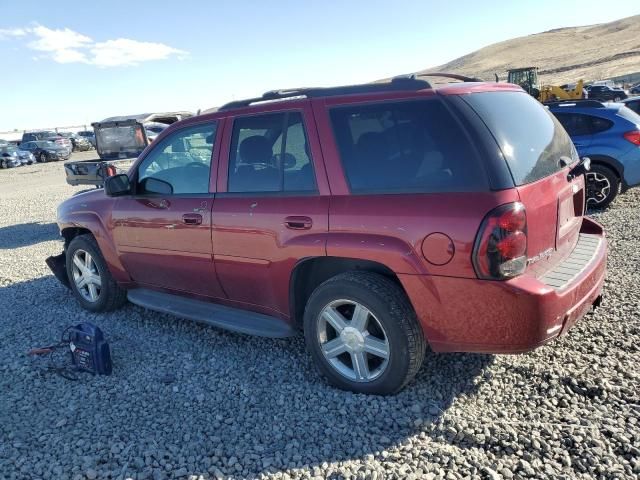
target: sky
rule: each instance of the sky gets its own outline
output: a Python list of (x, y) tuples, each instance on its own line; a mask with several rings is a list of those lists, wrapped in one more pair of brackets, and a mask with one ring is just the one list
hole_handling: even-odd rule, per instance
[(503, 40), (561, 27), (601, 23), (640, 13), (639, 0), (617, 0), (614, 8), (602, 8), (602, 2), (593, 0), (478, 1), (380, 0), (274, 0), (264, 1), (188, 0), (165, 2), (140, 0), (70, 1), (0, 0), (0, 131), (90, 124), (109, 116), (159, 111), (208, 109), (238, 98), (257, 96), (270, 89), (307, 86), (324, 86), (360, 83), (437, 66), (482, 47)]

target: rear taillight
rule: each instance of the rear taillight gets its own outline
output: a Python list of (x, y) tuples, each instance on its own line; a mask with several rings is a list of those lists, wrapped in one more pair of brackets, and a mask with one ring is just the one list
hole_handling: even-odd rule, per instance
[(640, 130), (635, 130), (624, 133), (624, 138), (630, 142), (638, 146), (640, 146)]
[(515, 202), (497, 207), (488, 214), (483, 221), (476, 238), (473, 254), (473, 262), (476, 273), (479, 278), (500, 280), (514, 277), (521, 274), (525, 271), (527, 262), (527, 235), (526, 214), (524, 206), (521, 202)]

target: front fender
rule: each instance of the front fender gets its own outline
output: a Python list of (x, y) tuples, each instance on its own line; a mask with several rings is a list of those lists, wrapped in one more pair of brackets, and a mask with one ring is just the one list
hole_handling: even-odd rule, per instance
[(95, 212), (88, 211), (78, 212), (69, 211), (67, 212), (59, 212), (58, 224), (62, 235), (65, 236), (65, 231), (72, 229), (88, 230), (96, 240), (110, 272), (114, 279), (119, 283), (125, 283), (132, 281), (121, 262), (115, 245), (109, 232), (109, 228), (103, 222), (99, 215)]

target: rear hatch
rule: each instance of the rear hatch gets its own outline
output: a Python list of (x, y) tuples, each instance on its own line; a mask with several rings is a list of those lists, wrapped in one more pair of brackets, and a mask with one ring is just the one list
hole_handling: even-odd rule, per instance
[(520, 198), (526, 210), (527, 226), (527, 272), (539, 276), (570, 254), (577, 243), (585, 204), (585, 187), (583, 175), (570, 180), (567, 173), (579, 160), (577, 152), (569, 136), (554, 116), (538, 102), (526, 93), (513, 91), (475, 93), (464, 97), (465, 101), (477, 112), (491, 132), (497, 143), (507, 164)]
[(136, 120), (130, 118), (130, 120), (102, 122), (93, 124), (96, 140), (95, 148), (100, 158), (104, 160), (108, 160), (130, 158), (135, 158), (146, 148), (148, 141), (145, 130), (142, 124)]

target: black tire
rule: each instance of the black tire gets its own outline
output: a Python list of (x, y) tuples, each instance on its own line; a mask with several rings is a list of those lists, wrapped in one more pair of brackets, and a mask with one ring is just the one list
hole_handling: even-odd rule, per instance
[(47, 155), (43, 152), (41, 152), (38, 158), (40, 159), (38, 161), (41, 163), (46, 163), (47, 161)]
[(7, 168), (5, 160), (1, 160), (0, 163), (0, 168), (3, 169)]
[[(94, 237), (89, 234), (84, 234), (76, 237), (71, 241), (66, 250), (66, 267), (72, 292), (82, 307), (89, 311), (98, 312), (104, 312), (113, 310), (123, 305), (126, 301), (126, 290), (118, 286), (108, 269), (104, 258)], [(82, 250), (90, 254), (101, 279), (101, 287), (96, 301), (89, 301), (81, 294), (74, 280), (73, 271), (73, 259), (74, 255), (78, 250)]]
[[(592, 208), (606, 208), (616, 197), (619, 191), (620, 185), (620, 181), (616, 173), (610, 168), (601, 164), (592, 164), (590, 171), (586, 174), (587, 188), (587, 205)], [(594, 178), (591, 178), (595, 175), (605, 177), (609, 184), (609, 189), (607, 193), (598, 195), (596, 190), (604, 190), (598, 187), (602, 182), (596, 182)]]
[[(397, 284), (383, 276), (368, 272), (348, 272), (336, 276), (326, 281), (316, 288), (307, 302), (304, 315), (304, 329), (307, 348), (321, 374), (333, 385), (341, 389), (358, 393), (386, 395), (396, 393), (414, 378), (421, 366), (424, 359), (426, 344), (423, 333), (413, 309), (405, 293)], [(368, 381), (354, 381), (341, 374), (331, 364), (322, 351), (319, 329), (321, 312), (330, 304), (339, 299), (357, 302), (368, 309), (382, 327), (388, 341), (388, 362), (378, 377)]]

